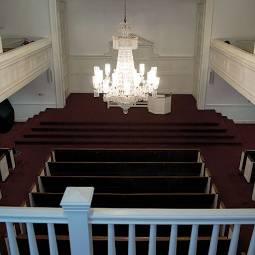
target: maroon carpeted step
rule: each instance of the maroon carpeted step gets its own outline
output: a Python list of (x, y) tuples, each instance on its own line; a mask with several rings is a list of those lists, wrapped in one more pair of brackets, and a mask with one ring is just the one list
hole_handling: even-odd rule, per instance
[(157, 123), (153, 122), (139, 123), (133, 123), (113, 122), (84, 122), (65, 121), (61, 120), (63, 121), (42, 121), (41, 120), (40, 125), (48, 125), (46, 126), (53, 125), (59, 125), (63, 126), (67, 125), (74, 126), (95, 126), (99, 125), (114, 126), (118, 125), (125, 126), (125, 125), (132, 126), (145, 126), (149, 125), (166, 126), (170, 125), (179, 126), (206, 126), (204, 127), (213, 126), (217, 126), (220, 124), (217, 122), (191, 122), (184, 122), (186, 121), (180, 122), (173, 122), (175, 121), (169, 122)]
[(235, 137), (232, 135), (227, 134), (223, 133), (223, 134), (206, 133), (202, 132), (202, 133), (188, 133), (169, 132), (165, 131), (159, 132), (141, 131), (133, 132), (125, 131), (127, 132), (119, 132), (105, 131), (103, 132), (65, 132), (61, 133), (55, 132), (39, 132), (27, 134), (24, 135), (25, 138), (78, 138), (101, 137), (124, 137), (122, 138), (129, 137), (146, 137), (151, 138), (149, 137), (155, 138), (153, 137), (166, 138), (184, 138), (191, 139), (195, 138), (222, 139), (231, 139)]
[(175, 132), (204, 132), (208, 133), (213, 132), (218, 133), (227, 132), (227, 128), (215, 127), (208, 127), (210, 128), (204, 127), (176, 127), (169, 125), (166, 126), (148, 125), (144, 127), (134, 126), (104, 126), (100, 125), (96, 126), (77, 127), (67, 126), (69, 125), (65, 126), (51, 126), (35, 127), (31, 128), (32, 131), (43, 132), (51, 132), (55, 131), (60, 132), (82, 132), (93, 131), (116, 131), (120, 132), (133, 131), (137, 132), (138, 131), (157, 131), (162, 132), (160, 131)]

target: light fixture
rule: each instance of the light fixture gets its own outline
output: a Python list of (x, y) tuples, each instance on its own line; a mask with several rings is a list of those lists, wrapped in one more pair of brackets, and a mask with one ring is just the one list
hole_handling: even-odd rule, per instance
[(118, 51), (117, 65), (111, 74), (111, 64), (105, 64), (104, 71), (97, 66), (94, 67), (93, 85), (95, 98), (99, 96), (102, 92), (105, 102), (113, 102), (122, 108), (124, 113), (127, 114), (130, 107), (134, 106), (141, 101), (148, 101), (148, 95), (156, 96), (160, 80), (157, 76), (157, 67), (153, 67), (147, 72), (147, 76), (145, 80), (145, 64), (139, 64), (139, 73), (135, 68), (132, 50), (138, 49), (138, 37), (130, 33), (130, 28), (127, 23), (126, 12), (126, 0), (124, 0), (124, 21), (120, 27), (120, 34), (117, 36), (113, 36), (113, 49), (119, 50)]

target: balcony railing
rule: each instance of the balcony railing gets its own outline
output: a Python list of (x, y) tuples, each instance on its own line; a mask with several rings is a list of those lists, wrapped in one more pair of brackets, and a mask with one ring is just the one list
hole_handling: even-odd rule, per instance
[[(108, 250), (104, 254), (116, 255), (114, 225), (129, 225), (128, 238), (128, 254), (132, 255), (136, 254), (136, 240), (135, 225), (150, 225), (148, 255), (156, 255), (157, 229), (157, 225), (167, 225), (171, 226), (171, 232), (169, 236), (169, 255), (176, 254), (177, 249), (178, 227), (182, 225), (190, 225), (192, 228), (189, 245), (189, 255), (196, 254), (197, 249), (198, 229), (199, 225), (212, 225), (212, 231), (208, 254), (211, 255), (217, 254), (218, 242), (222, 226), (231, 225), (230, 243), (228, 253), (230, 255), (237, 254), (238, 244), (241, 225), (255, 225), (255, 209), (168, 209), (119, 209), (91, 208), (91, 203), (93, 196), (94, 188), (68, 187), (65, 192), (61, 204), (62, 208), (37, 208), (15, 207), (0, 207), (0, 222), (6, 223), (9, 251), (11, 255), (16, 255), (20, 254), (16, 238), (15, 223), (22, 223), (26, 225), (30, 254), (39, 254), (37, 242), (33, 224), (38, 223), (43, 224), (47, 224), (50, 253), (52, 255), (58, 255), (58, 250), (54, 224), (68, 224), (71, 250), (71, 255), (78, 255), (82, 254), (89, 255), (93, 255), (91, 224), (108, 225)], [(255, 231), (253, 230), (247, 255), (255, 255)]]

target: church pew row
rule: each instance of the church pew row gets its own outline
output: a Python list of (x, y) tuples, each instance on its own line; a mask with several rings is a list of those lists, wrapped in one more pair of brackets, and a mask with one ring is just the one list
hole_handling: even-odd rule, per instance
[[(106, 254), (107, 248), (107, 237), (95, 237), (93, 241), (93, 255), (101, 255)], [(57, 237), (57, 243), (59, 250), (59, 255), (71, 255), (70, 249), (70, 245), (68, 237)], [(157, 238), (156, 249), (156, 253), (162, 255), (168, 255), (169, 242), (168, 238)], [(49, 249), (48, 238), (47, 236), (37, 236), (37, 241), (38, 247), (40, 251), (40, 255), (50, 255)], [(210, 242), (210, 238), (198, 238), (197, 245), (197, 255), (204, 255), (208, 253)], [(142, 255), (143, 254), (148, 254), (148, 238), (137, 238), (136, 243), (136, 254)], [(178, 238), (177, 245), (177, 255), (184, 255), (188, 254), (189, 244), (189, 238)], [(29, 254), (28, 239), (26, 235), (20, 235), (17, 239), (20, 251), (20, 255), (25, 255)], [(128, 246), (127, 238), (116, 238), (116, 254), (127, 254)], [(230, 242), (227, 238), (221, 238), (220, 236), (218, 243), (218, 254), (223, 255), (227, 255)]]
[[(161, 194), (155, 194), (151, 193), (145, 194), (99, 194), (95, 193), (92, 203), (92, 207), (113, 208), (162, 208), (166, 209), (173, 208), (187, 208), (191, 209), (200, 208), (216, 208), (218, 200), (218, 194), (191, 193), (183, 193)], [(29, 203), (31, 206), (46, 207), (59, 207), (63, 194), (64, 193), (34, 192), (29, 195), (30, 199)]]
[(52, 155), (53, 161), (68, 162), (200, 162), (201, 158), (200, 151), (196, 149), (147, 149), (112, 149), (85, 149), (60, 148), (53, 150)]
[[(180, 209), (192, 209), (196, 208), (203, 209), (216, 208), (218, 201), (218, 194), (172, 194), (162, 195), (148, 194), (138, 195), (108, 194), (95, 194), (93, 198), (91, 207), (94, 208), (153, 208), (173, 209), (171, 208)], [(31, 193), (29, 201), (30, 206), (43, 207), (60, 207), (60, 203), (63, 195), (63, 193)], [(107, 229), (106, 225), (93, 225), (93, 235), (107, 235)], [(128, 236), (128, 231), (127, 226), (118, 226), (115, 227), (115, 232), (117, 236)], [(148, 226), (137, 226), (137, 230), (136, 232), (137, 236), (149, 236), (149, 230)], [(56, 224), (55, 228), (57, 235), (67, 235), (68, 233), (67, 226)], [(158, 226), (158, 236), (167, 236), (170, 232), (169, 226)], [(36, 223), (35, 228), (37, 234), (46, 234), (47, 230), (46, 225)], [(202, 236), (209, 236), (211, 232), (211, 227), (205, 226), (201, 226), (198, 233)], [(179, 234), (182, 236), (189, 236), (191, 231), (190, 226), (185, 226), (179, 228)]]
[(196, 193), (209, 193), (211, 184), (211, 177), (197, 177), (193, 176), (177, 177), (175, 176), (155, 177), (83, 177), (57, 176), (59, 177), (51, 176), (39, 176), (38, 179), (38, 190), (41, 192), (64, 192), (67, 187), (95, 187), (95, 193), (121, 193), (125, 194), (132, 193), (185, 193), (189, 192)]
[(45, 175), (52, 176), (117, 176), (204, 176), (204, 163), (198, 162), (142, 162), (144, 163), (138, 162), (48, 162), (45, 167), (46, 171)]
[(80, 145), (87, 146), (96, 145), (100, 146), (111, 145), (119, 145), (123, 146), (136, 144), (137, 145), (160, 145), (177, 146), (181, 145), (190, 146), (197, 146), (201, 145), (214, 146), (225, 146), (229, 145), (233, 146), (237, 146), (241, 145), (240, 141), (236, 139), (224, 139), (226, 138), (218, 139), (210, 139), (206, 138), (200, 139), (195, 138), (191, 139), (183, 138), (181, 137), (177, 139), (167, 138), (158, 138), (152, 137), (148, 138), (136, 137), (127, 137), (113, 138), (108, 136), (104, 138), (102, 138), (95, 136), (97, 137), (92, 137), (85, 139), (86, 138), (81, 139), (80, 137), (72, 138), (58, 138), (60, 139), (54, 138), (23, 138), (14, 142), (17, 145)]

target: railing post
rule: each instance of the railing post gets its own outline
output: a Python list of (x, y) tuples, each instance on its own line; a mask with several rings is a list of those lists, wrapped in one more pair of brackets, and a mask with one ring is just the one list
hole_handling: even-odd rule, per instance
[(90, 187), (67, 187), (65, 191), (64, 195), (61, 201), (61, 205), (68, 220), (69, 238), (70, 238), (71, 254), (74, 255), (80, 255), (82, 250), (83, 255), (92, 255), (93, 253), (92, 238), (89, 223), (88, 221), (92, 198), (93, 198), (94, 188)]

